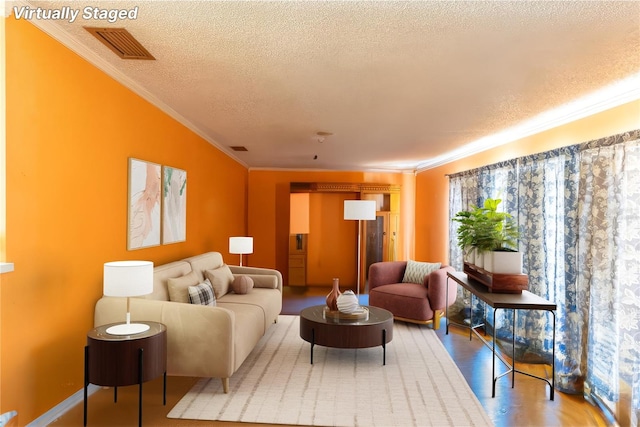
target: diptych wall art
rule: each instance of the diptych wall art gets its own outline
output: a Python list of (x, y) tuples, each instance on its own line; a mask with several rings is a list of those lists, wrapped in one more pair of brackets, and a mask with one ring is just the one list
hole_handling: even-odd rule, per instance
[(162, 239), (164, 244), (186, 241), (186, 196), (187, 186), (186, 171), (164, 165), (163, 170), (163, 232)]
[(166, 244), (186, 241), (186, 180), (187, 176), (186, 171), (133, 158), (129, 158), (129, 181), (128, 204), (127, 249), (132, 250)]
[(137, 249), (159, 245), (160, 241), (161, 201), (160, 197), (161, 183), (161, 165), (136, 159), (130, 157), (129, 162), (128, 221), (128, 227), (127, 244), (128, 250)]

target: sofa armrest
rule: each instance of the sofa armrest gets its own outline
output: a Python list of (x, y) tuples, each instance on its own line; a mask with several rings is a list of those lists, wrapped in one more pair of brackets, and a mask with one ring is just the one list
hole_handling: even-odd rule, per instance
[[(260, 287), (260, 279), (256, 276), (265, 275), (270, 275), (276, 277), (277, 288), (281, 293), (283, 290), (283, 283), (282, 274), (278, 270), (266, 268), (252, 267), (242, 266), (228, 265), (233, 275), (242, 274), (249, 275), (256, 283), (256, 287)], [(265, 284), (266, 287), (272, 287), (270, 286), (266, 286), (267, 281)]]
[[(428, 282), (427, 295), (430, 305), (433, 310), (444, 310), (446, 306), (449, 306), (455, 302), (457, 294), (456, 295), (457, 286), (455, 282), (447, 280), (447, 272), (454, 272), (455, 268), (448, 266), (442, 266), (444, 267), (430, 273)], [(446, 300), (447, 286), (449, 286), (449, 300), (447, 303)]]
[(406, 261), (388, 261), (386, 262), (378, 262), (370, 265), (368, 278), (370, 290), (378, 286), (389, 284), (401, 283), (404, 276), (407, 263)]
[[(167, 375), (229, 378), (235, 370), (234, 361), (234, 348), (235, 314), (231, 311), (223, 308), (166, 301), (131, 298), (130, 312), (132, 321), (148, 320), (163, 323), (167, 328)], [(94, 321), (95, 326), (111, 323), (123, 322), (126, 314), (126, 298), (103, 297), (96, 303)]]

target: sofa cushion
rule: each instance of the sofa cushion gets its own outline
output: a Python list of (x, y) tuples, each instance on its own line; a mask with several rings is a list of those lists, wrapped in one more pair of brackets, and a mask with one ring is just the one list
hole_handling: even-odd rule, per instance
[(437, 263), (419, 262), (411, 260), (408, 260), (403, 279), (402, 280), (403, 283), (425, 284), (425, 278), (432, 272), (439, 269), (441, 267), (441, 263)]
[(205, 270), (205, 274), (206, 278), (208, 278), (212, 285), (216, 299), (220, 298), (229, 292), (229, 289), (234, 279), (234, 277), (229, 268), (225, 263), (220, 267), (215, 269)]
[(197, 285), (200, 282), (197, 275), (192, 271), (187, 274), (183, 276), (176, 278), (169, 278), (167, 281), (169, 296), (170, 301), (177, 302), (185, 303), (189, 303), (189, 298), (188, 287)]
[(211, 306), (216, 306), (216, 302), (215, 297), (212, 286), (208, 278), (205, 281), (195, 286), (188, 286), (189, 302), (192, 304), (197, 304)]
[[(239, 295), (232, 292), (228, 293), (223, 297), (217, 301), (217, 307), (228, 308), (237, 313), (244, 307), (251, 307), (259, 308), (262, 313), (259, 324), (264, 324), (265, 328), (262, 333), (266, 332), (266, 327), (273, 323), (280, 313), (282, 309), (282, 296), (279, 292), (275, 292), (271, 289), (255, 288), (250, 293), (243, 295)], [(238, 321), (236, 318), (236, 325)]]
[(244, 275), (237, 275), (234, 279), (231, 285), (231, 288), (234, 293), (243, 295), (249, 293), (254, 286), (254, 283), (251, 277)]

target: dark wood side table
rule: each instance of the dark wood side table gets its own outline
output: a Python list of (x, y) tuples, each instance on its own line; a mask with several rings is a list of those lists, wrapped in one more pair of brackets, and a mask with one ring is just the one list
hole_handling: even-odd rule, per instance
[(163, 323), (147, 321), (137, 322), (149, 325), (150, 329), (142, 333), (131, 335), (111, 335), (106, 332), (107, 328), (115, 324), (110, 324), (99, 326), (90, 331), (87, 336), (87, 344), (85, 348), (84, 395), (84, 425), (87, 426), (87, 388), (90, 383), (102, 386), (114, 386), (114, 402), (117, 402), (117, 387), (139, 384), (139, 411), (138, 424), (142, 426), (142, 384), (163, 375), (164, 379), (163, 392), (163, 404), (166, 405), (166, 380), (167, 350), (166, 327)]
[(352, 349), (374, 347), (381, 345), (383, 349), (383, 365), (386, 365), (386, 344), (393, 339), (393, 316), (391, 312), (378, 307), (366, 307), (369, 311), (368, 318), (356, 321), (332, 319), (324, 316), (324, 304), (303, 309), (300, 314), (300, 337), (311, 344), (310, 361), (313, 365), (313, 350), (315, 345), (337, 348), (348, 348)]

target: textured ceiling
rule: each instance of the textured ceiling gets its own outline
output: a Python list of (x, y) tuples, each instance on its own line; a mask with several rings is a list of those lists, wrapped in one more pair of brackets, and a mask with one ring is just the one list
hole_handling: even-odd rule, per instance
[[(470, 143), (516, 125), (640, 71), (640, 2), (588, 2), (550, 1), (502, 2), (422, 1), (404, 2), (340, 1), (300, 1), (294, 2), (224, 1), (46, 2), (28, 1), (14, 4), (53, 9), (68, 6), (81, 12), (86, 5), (107, 9), (138, 9), (137, 19), (111, 23), (99, 20), (33, 22), (73, 48), (125, 82), (249, 167), (347, 170), (414, 169)], [(156, 57), (156, 61), (122, 60), (84, 30), (83, 26), (124, 27)], [(334, 133), (318, 143), (317, 131)], [(247, 152), (231, 152), (229, 146), (246, 146)]]

